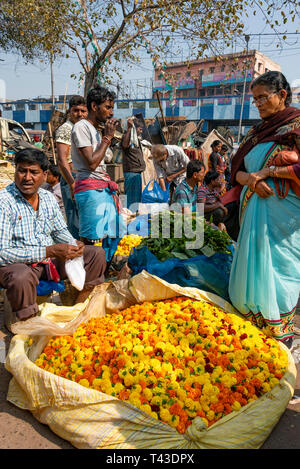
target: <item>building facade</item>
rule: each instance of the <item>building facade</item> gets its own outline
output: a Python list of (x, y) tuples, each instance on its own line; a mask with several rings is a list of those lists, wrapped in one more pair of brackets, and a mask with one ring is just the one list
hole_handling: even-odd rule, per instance
[(181, 62), (168, 64), (163, 72), (156, 70), (155, 73), (153, 87), (153, 92), (160, 91), (164, 97), (176, 96), (178, 98), (185, 98), (225, 96), (243, 93), (244, 80), (246, 79), (246, 93), (250, 92), (250, 83), (258, 76), (268, 71), (281, 71), (281, 67), (268, 57), (256, 50), (251, 50), (246, 53), (240, 53), (228, 54), (221, 56), (217, 61), (214, 57), (188, 62)]

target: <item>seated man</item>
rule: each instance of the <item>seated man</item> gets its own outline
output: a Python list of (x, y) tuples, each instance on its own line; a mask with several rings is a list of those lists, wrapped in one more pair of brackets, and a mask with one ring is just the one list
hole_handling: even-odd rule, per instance
[(186, 173), (186, 178), (176, 188), (173, 197), (173, 203), (179, 204), (182, 208), (182, 213), (188, 213), (195, 212), (196, 210), (197, 197), (198, 183), (202, 184), (204, 178), (205, 170), (203, 163), (198, 160), (193, 160), (188, 163)]
[(77, 245), (71, 245), (74, 239), (68, 230), (54, 195), (40, 187), (46, 180), (49, 163), (45, 153), (38, 149), (24, 149), (15, 154), (15, 181), (0, 192), (0, 286), (6, 289), (7, 298), (17, 319), (24, 320), (36, 315), (38, 311), (38, 306), (36, 302), (36, 287), (41, 279), (58, 281), (66, 279), (65, 265), (66, 261), (83, 255), (86, 274), (86, 281), (83, 291), (79, 293), (77, 300), (84, 301), (93, 287), (103, 282), (106, 265), (105, 254), (102, 248), (94, 246), (86, 246), (81, 242), (77, 241)]
[(151, 151), (156, 172), (159, 183), (164, 192), (166, 189), (166, 184), (170, 184), (170, 199), (172, 202), (172, 196), (176, 187), (184, 180), (187, 166), (189, 162), (189, 157), (185, 153), (183, 149), (175, 145), (166, 145), (158, 144), (152, 146)]
[(204, 183), (198, 190), (197, 199), (197, 203), (204, 203), (204, 216), (206, 220), (210, 220), (211, 216), (214, 225), (218, 226), (220, 229), (224, 229), (223, 221), (227, 214), (227, 210), (221, 202), (220, 197), (218, 190), (222, 183), (220, 175), (217, 171), (212, 170), (207, 172), (204, 179)]

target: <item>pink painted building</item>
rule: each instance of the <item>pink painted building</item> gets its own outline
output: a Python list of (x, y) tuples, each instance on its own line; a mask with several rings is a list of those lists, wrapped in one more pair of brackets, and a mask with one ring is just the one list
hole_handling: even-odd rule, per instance
[(214, 57), (188, 62), (169, 63), (163, 72), (155, 70), (153, 86), (153, 92), (157, 90), (161, 91), (164, 98), (168, 98), (171, 87), (176, 88), (176, 98), (187, 98), (211, 96), (219, 96), (239, 94), (243, 91), (243, 84), (246, 70), (246, 94), (249, 90), (251, 81), (258, 76), (268, 71), (281, 71), (281, 67), (267, 56), (256, 50), (251, 50), (247, 52), (222, 55), (217, 61)]

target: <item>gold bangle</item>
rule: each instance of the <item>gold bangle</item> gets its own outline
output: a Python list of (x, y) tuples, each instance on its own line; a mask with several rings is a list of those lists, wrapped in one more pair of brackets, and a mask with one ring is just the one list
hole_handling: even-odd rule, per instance
[[(248, 187), (253, 191), (254, 191), (256, 185), (258, 181), (259, 180), (255, 180), (255, 181), (249, 184), (250, 183), (247, 183)], [(253, 173), (249, 173), (249, 175), (248, 179), (251, 177), (249, 176)]]

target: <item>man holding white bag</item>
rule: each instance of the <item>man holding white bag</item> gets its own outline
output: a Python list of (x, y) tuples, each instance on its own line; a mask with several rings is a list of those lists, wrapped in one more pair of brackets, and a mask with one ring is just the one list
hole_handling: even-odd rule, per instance
[(85, 274), (85, 281), (83, 289), (79, 294), (77, 302), (84, 301), (94, 286), (104, 282), (104, 274), (106, 267), (106, 260), (104, 250), (98, 246), (85, 246), (81, 241), (75, 241), (68, 230), (56, 200), (50, 192), (40, 188), (46, 180), (49, 163), (45, 153), (37, 149), (24, 149), (15, 154), (15, 181), (0, 192), (0, 286), (6, 289), (7, 298), (18, 320), (25, 320), (36, 315), (38, 311), (36, 288), (40, 280), (46, 280), (59, 281), (67, 278), (66, 261), (82, 257)]

